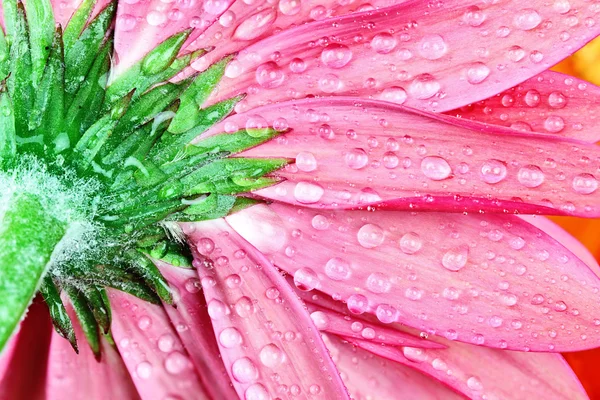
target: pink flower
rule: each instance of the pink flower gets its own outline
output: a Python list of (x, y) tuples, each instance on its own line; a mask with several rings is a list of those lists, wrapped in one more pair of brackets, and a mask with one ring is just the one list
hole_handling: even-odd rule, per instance
[[(277, 2), (212, 0), (122, 1), (116, 7), (108, 2), (53, 3), (54, 18), (43, 0), (28, 0), (26, 9), (4, 0), (6, 41), (0, 39), (0, 74), (7, 59), (0, 105), (8, 107), (0, 126), (14, 136), (0, 135), (0, 177), (9, 183), (0, 190), (25, 195), (0, 197), (0, 294), (8, 305), (0, 307), (0, 399), (321, 399), (466, 398), (479, 399), (586, 399), (585, 392), (559, 353), (600, 346), (600, 276), (598, 264), (579, 242), (541, 215), (600, 217), (599, 87), (547, 69), (600, 34), (600, 3), (594, 0), (374, 1), (370, 3), (285, 0)], [(49, 308), (55, 332), (42, 298), (35, 299), (17, 333), (4, 345), (38, 289)], [(63, 247), (74, 221), (93, 226)], [(193, 268), (183, 268), (186, 248), (191, 252)], [(26, 15), (29, 26), (19, 30), (19, 13)], [(115, 48), (110, 68), (111, 34), (113, 19)], [(54, 20), (66, 29), (54, 33)], [(91, 346), (76, 342), (85, 336)]]

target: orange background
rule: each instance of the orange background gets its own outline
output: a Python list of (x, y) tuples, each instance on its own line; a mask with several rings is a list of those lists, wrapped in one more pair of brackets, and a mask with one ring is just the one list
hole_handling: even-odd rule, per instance
[[(600, 37), (590, 43), (572, 56), (555, 67), (555, 70), (581, 78), (600, 86)], [(565, 354), (565, 357), (580, 379), (592, 400), (600, 399), (600, 354), (600, 349)], [(595, 255), (596, 259), (600, 260), (600, 219), (590, 220), (575, 218), (557, 217), (552, 219), (559, 224), (577, 238)]]

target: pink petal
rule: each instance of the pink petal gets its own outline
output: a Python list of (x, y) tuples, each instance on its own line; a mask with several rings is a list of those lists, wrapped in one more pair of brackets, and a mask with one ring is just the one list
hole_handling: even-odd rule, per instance
[(302, 290), (317, 289), (347, 303), (350, 311), (356, 314), (367, 312), (376, 315), (382, 323), (400, 322), (426, 333), (486, 346), (522, 350), (547, 351), (568, 351), (596, 347), (600, 341), (600, 280), (583, 262), (552, 238), (515, 216), (437, 213), (301, 210), (288, 205), (274, 203), (252, 207), (227, 217), (228, 223), (242, 236), (270, 258), (280, 268), (293, 275), (296, 286)]
[[(545, 0), (533, 0), (525, 4), (520, 0), (493, 2), (447, 0), (432, 6), (428, 1), (410, 0), (391, 7), (309, 23), (266, 38), (244, 49), (230, 66), (215, 101), (244, 92), (249, 94), (240, 109), (248, 109), (260, 104), (308, 96), (348, 95), (389, 100), (425, 110), (446, 111), (490, 97), (544, 71), (572, 53), (600, 33), (600, 25), (597, 21), (598, 6), (585, 0), (571, 0), (553, 7)], [(483, 41), (481, 45), (465, 46), (479, 40)]]
[(208, 314), (204, 297), (200, 292), (201, 288), (196, 271), (173, 267), (159, 261), (158, 265), (163, 275), (175, 289), (174, 294), (175, 307), (165, 306), (166, 311), (173, 325), (177, 327), (186, 327), (190, 329), (178, 329), (177, 332), (202, 380), (207, 392), (212, 399), (234, 399), (236, 395), (220, 355), (219, 350)]
[(325, 19), (358, 11), (362, 11), (394, 5), (407, 0), (377, 0), (360, 5), (355, 2), (341, 2), (334, 0), (284, 0), (276, 4), (268, 2), (260, 4), (252, 2), (237, 1), (219, 18), (219, 22), (210, 26), (191, 46), (199, 48), (214, 46), (215, 50), (200, 59), (194, 64), (194, 68), (201, 71), (227, 55), (235, 53), (265, 38), (284, 30), (312, 21)]
[(222, 357), (239, 397), (248, 399), (271, 398), (294, 395), (304, 397), (316, 396), (326, 399), (348, 399), (347, 394), (336, 369), (316, 329), (298, 298), (271, 264), (261, 254), (238, 235), (222, 220), (215, 220), (191, 226), (197, 233), (190, 232), (190, 241), (205, 258), (197, 254), (194, 262), (198, 271)]
[[(68, 1), (60, 0), (51, 0), (55, 19), (56, 23), (61, 25), (64, 29), (67, 25), (72, 16), (75, 11), (81, 4), (83, 0)], [(97, 0), (92, 13), (92, 18), (96, 15), (110, 3), (110, 0)]]
[(310, 207), (345, 208), (384, 202), (386, 208), (443, 211), (546, 213), (567, 214), (591, 217), (600, 216), (599, 182), (600, 148), (594, 145), (563, 139), (520, 134), (512, 130), (435, 114), (415, 112), (388, 103), (339, 98), (332, 99), (305, 100), (269, 106), (233, 116), (211, 130), (208, 134), (239, 129), (272, 126), (278, 129), (292, 128), (290, 133), (248, 151), (243, 155), (250, 156), (295, 158), (297, 163), (277, 173), (288, 182), (256, 192), (267, 198)]
[(11, 340), (0, 358), (0, 399), (5, 400), (21, 399), (34, 400), (45, 400), (44, 390), (51, 330), (51, 324), (45, 304), (37, 300), (29, 307), (27, 315), (21, 325), (20, 329)]
[(160, 0), (136, 1), (119, 1), (115, 31), (115, 52), (117, 57), (116, 75), (121, 73), (159, 44), (171, 36), (187, 29), (193, 28), (193, 32), (188, 39), (187, 44), (191, 42), (217, 20), (229, 7), (234, 0), (207, 0), (203, 1), (193, 0), (164, 1)]
[(392, 346), (407, 346), (421, 348), (443, 348), (444, 346), (432, 341), (427, 341), (405, 332), (389, 328), (380, 324), (365, 321), (344, 313), (334, 311), (329, 308), (319, 306), (318, 302), (311, 303), (306, 301), (307, 308), (316, 327), (321, 331), (347, 337), (361, 339)]
[(483, 348), (457, 343), (449, 343), (449, 348), (444, 350), (387, 347), (364, 341), (352, 339), (351, 342), (372, 353), (408, 366), (424, 373), (442, 382), (471, 399), (496, 399), (527, 400), (535, 398), (565, 400), (588, 399), (586, 393), (563, 357), (557, 354), (512, 352)]
[(552, 71), (546, 71), (501, 93), (476, 103), (447, 112), (447, 114), (467, 119), (508, 127), (521, 131), (533, 131), (569, 137), (593, 143), (600, 140), (600, 115), (597, 110), (600, 102), (600, 88), (596, 86), (573, 77)]
[[(184, 400), (209, 399), (200, 382), (192, 363), (162, 307), (148, 303), (132, 296), (116, 290), (109, 290), (109, 296), (113, 312), (113, 320), (111, 329), (118, 349), (140, 395), (143, 399), (162, 399), (177, 396)], [(177, 329), (189, 329), (184, 326)]]
[(326, 343), (350, 393), (353, 399), (359, 400), (382, 399), (417, 399), (422, 400), (435, 399), (446, 400), (463, 398), (446, 387), (416, 371), (399, 363), (393, 362), (351, 345), (332, 335), (327, 337)]
[(66, 304), (67, 310), (73, 322), (76, 336), (79, 341), (79, 354), (75, 353), (68, 341), (54, 331), (52, 335), (48, 365), (48, 373), (46, 386), (47, 400), (62, 400), (115, 399), (139, 399), (138, 393), (120, 356), (114, 347), (103, 338), (101, 347), (102, 359), (98, 362), (91, 350), (85, 343), (85, 337), (70, 304)]

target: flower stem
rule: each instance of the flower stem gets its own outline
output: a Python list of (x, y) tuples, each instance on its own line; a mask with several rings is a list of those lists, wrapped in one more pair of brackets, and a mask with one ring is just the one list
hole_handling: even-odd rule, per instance
[(4, 213), (0, 226), (0, 349), (1, 351), (23, 317), (38, 289), (48, 266), (55, 248), (65, 235), (67, 228), (66, 222), (58, 220), (45, 209), (37, 196), (27, 193), (14, 194), (4, 206)]

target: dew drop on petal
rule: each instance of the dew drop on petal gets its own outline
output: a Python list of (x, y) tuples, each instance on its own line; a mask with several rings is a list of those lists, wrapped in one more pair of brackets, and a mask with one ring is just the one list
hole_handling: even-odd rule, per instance
[(296, 200), (300, 203), (309, 204), (318, 202), (324, 194), (324, 189), (319, 185), (315, 183), (307, 182), (300, 182), (296, 184), (294, 191), (294, 196)]
[(341, 281), (349, 279), (352, 273), (351, 266), (350, 262), (338, 257), (334, 257), (327, 262), (325, 266), (325, 274), (331, 279), (337, 281)]
[(417, 252), (421, 249), (423, 245), (423, 241), (420, 236), (416, 233), (412, 232), (407, 232), (409, 233), (404, 234), (399, 241), (399, 245), (402, 252), (406, 254), (413, 254)]
[(540, 186), (544, 182), (545, 178), (544, 174), (540, 168), (534, 165), (528, 165), (520, 168), (517, 174), (517, 178), (520, 183), (524, 186), (528, 188), (534, 188)]
[(362, 314), (367, 311), (368, 307), (368, 299), (363, 295), (355, 294), (350, 296), (347, 300), (347, 306), (349, 311), (355, 314)]
[(572, 184), (573, 190), (577, 193), (587, 195), (594, 193), (598, 188), (598, 180), (591, 174), (584, 173), (578, 175), (574, 177)]
[(242, 338), (241, 334), (237, 328), (233, 327), (229, 327), (224, 329), (223, 329), (219, 335), (219, 342), (223, 347), (228, 348), (233, 348), (240, 345), (242, 342)]
[(384, 54), (390, 53), (396, 47), (397, 43), (396, 38), (387, 32), (383, 32), (375, 35), (371, 41), (371, 46), (377, 53)]
[(422, 74), (414, 78), (409, 87), (409, 91), (411, 95), (418, 99), (423, 100), (428, 99), (432, 97), (438, 93), (441, 87), (440, 83), (430, 74)]
[(360, 245), (367, 249), (374, 248), (380, 246), (383, 242), (385, 237), (383, 229), (377, 225), (373, 224), (364, 224), (359, 230), (357, 234), (357, 239)]
[(421, 169), (424, 175), (428, 178), (436, 181), (441, 180), (447, 179), (451, 175), (452, 171), (451, 167), (445, 159), (437, 156), (428, 156), (423, 159), (421, 163)]
[(266, 345), (260, 350), (259, 357), (261, 363), (267, 367), (271, 368), (275, 368), (282, 364), (285, 359), (285, 354), (276, 344), (271, 343)]
[(245, 400), (271, 400), (271, 396), (267, 390), (261, 383), (256, 383), (249, 386), (246, 390), (244, 394)]
[(523, 9), (515, 14), (513, 21), (513, 25), (517, 28), (523, 30), (530, 30), (535, 28), (541, 23), (542, 19), (538, 12), (533, 9)]
[(447, 269), (451, 271), (458, 271), (466, 265), (468, 258), (469, 252), (469, 248), (465, 245), (461, 245), (463, 246), (456, 247), (449, 250), (443, 255), (442, 260), (442, 265)]
[(501, 161), (492, 159), (484, 162), (481, 168), (481, 172), (482, 178), (485, 182), (491, 184), (495, 184), (500, 182), (506, 178), (507, 173), (507, 169), (505, 163)]
[(439, 35), (425, 35), (418, 44), (418, 51), (421, 56), (429, 60), (436, 60), (441, 58), (447, 53), (448, 49), (447, 45), (443, 38)]
[(297, 288), (303, 291), (310, 291), (314, 289), (319, 287), (320, 283), (319, 279), (315, 271), (308, 267), (304, 267), (297, 270), (294, 274), (294, 283)]
[(331, 68), (338, 69), (345, 67), (351, 60), (353, 56), (352, 52), (348, 46), (337, 44), (333, 44), (328, 46), (322, 51), (321, 56), (321, 60), (326, 66)]
[(300, 152), (296, 157), (296, 161), (295, 165), (297, 166), (299, 170), (306, 172), (314, 171), (317, 167), (317, 161), (313, 153), (307, 152)]
[(352, 169), (358, 170), (364, 168), (368, 164), (369, 160), (367, 153), (361, 148), (355, 148), (348, 151), (345, 155), (345, 161), (346, 165)]
[(406, 91), (401, 87), (396, 86), (392, 86), (383, 90), (380, 96), (380, 100), (391, 102), (391, 103), (402, 104), (406, 101), (407, 97)]
[(483, 389), (483, 386), (480, 380), (476, 377), (471, 377), (467, 379), (467, 385), (471, 390), (480, 391)]
[(405, 357), (409, 360), (416, 363), (421, 363), (427, 360), (427, 355), (424, 349), (409, 347), (404, 347), (403, 346), (402, 351)]
[(258, 370), (255, 364), (247, 357), (243, 357), (236, 360), (232, 365), (232, 374), (235, 380), (241, 383), (248, 383), (256, 381), (258, 378)]

